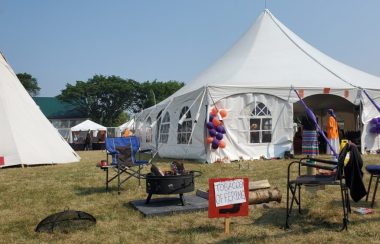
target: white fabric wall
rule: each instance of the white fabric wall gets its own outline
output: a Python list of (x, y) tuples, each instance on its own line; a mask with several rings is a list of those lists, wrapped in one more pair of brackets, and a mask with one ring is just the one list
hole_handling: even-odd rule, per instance
[[(226, 129), (224, 140), (227, 146), (223, 149), (219, 149), (213, 150), (208, 144), (208, 161), (213, 162), (227, 158), (232, 161), (242, 159), (246, 160), (257, 159), (264, 155), (265, 158), (278, 157), (282, 157), (284, 152), (292, 149), (293, 126), (293, 117), (292, 104), (275, 96), (263, 94), (248, 93), (250, 94), (239, 94), (228, 97), (216, 103), (218, 108), (226, 109), (228, 115), (224, 121), (224, 125)], [(250, 143), (249, 124), (249, 118), (248, 114), (254, 109), (254, 101), (264, 103), (269, 109), (272, 116), (272, 143), (266, 143), (254, 144)]]
[[(362, 113), (362, 117), (363, 129), (361, 139), (362, 145), (361, 149), (363, 154), (366, 150), (374, 151), (380, 149), (380, 136), (376, 134), (370, 133), (370, 131), (369, 131), (371, 127), (369, 123), (371, 119), (376, 117), (380, 117), (380, 114), (376, 108), (364, 93), (362, 93), (362, 106), (363, 108)], [(370, 97), (380, 106), (380, 91), (366, 90)]]
[[(169, 112), (170, 120), (169, 138), (168, 143), (159, 143), (158, 148), (159, 156), (163, 157), (180, 159), (184, 158), (213, 163), (218, 160), (226, 158), (232, 161), (242, 159), (246, 160), (257, 159), (264, 155), (265, 158), (278, 157), (282, 157), (284, 152), (292, 149), (293, 126), (293, 108), (292, 103), (272, 95), (258, 93), (238, 94), (230, 96), (217, 102), (217, 107), (227, 109), (228, 115), (224, 121), (224, 125), (226, 129), (226, 133), (223, 140), (226, 142), (226, 148), (213, 150), (210, 145), (206, 145), (205, 140), (207, 136), (207, 131), (205, 123), (208, 118), (208, 110), (213, 106), (211, 97), (203, 100), (200, 111), (198, 121), (195, 125), (191, 144), (177, 144), (177, 132), (180, 113), (183, 107), (193, 105), (190, 109), (192, 117), (192, 121), (194, 121), (202, 99), (202, 89), (186, 95), (174, 98), (171, 102), (164, 105), (162, 103), (154, 109), (151, 108), (142, 112), (137, 116), (136, 123), (136, 133), (141, 139), (141, 144), (142, 148), (157, 148), (156, 143), (157, 123), (152, 121), (153, 127), (152, 126), (153, 139), (152, 143), (146, 143), (146, 138), (145, 131), (147, 118), (155, 119), (160, 111), (162, 111), (162, 117), (166, 111)], [(272, 143), (253, 144), (249, 142), (249, 118), (245, 113), (253, 110), (253, 101), (263, 102), (271, 111), (272, 119)]]
[[(202, 88), (182, 96), (176, 97), (164, 104), (160, 104), (155, 107), (152, 107), (140, 113), (136, 116), (136, 133), (141, 139), (141, 148), (152, 148), (157, 149), (160, 157), (164, 157), (182, 159), (182, 158), (193, 159), (206, 162), (205, 136), (204, 132), (205, 124), (204, 124), (206, 113), (205, 109), (207, 102), (206, 98), (202, 99), (205, 88)], [(182, 109), (185, 106), (189, 106), (194, 130), (192, 137), (192, 144), (177, 144), (177, 134), (179, 117)], [(159, 130), (158, 125), (157, 117), (160, 111), (162, 111), (160, 119), (162, 119), (166, 112), (168, 112), (170, 117), (169, 139), (167, 143), (157, 143), (157, 130)], [(153, 139), (151, 143), (146, 143), (146, 133), (147, 121), (149, 117), (152, 119), (152, 131)], [(201, 107), (200, 111), (196, 124), (195, 121), (200, 105)]]

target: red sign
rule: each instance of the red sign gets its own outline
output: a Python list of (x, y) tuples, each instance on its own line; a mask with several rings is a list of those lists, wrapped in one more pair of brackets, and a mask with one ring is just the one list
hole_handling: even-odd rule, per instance
[(4, 157), (2, 156), (0, 156), (0, 166), (3, 166), (4, 164)]
[(231, 217), (236, 216), (248, 216), (248, 178), (214, 178), (209, 180), (209, 201), (208, 212), (209, 218)]

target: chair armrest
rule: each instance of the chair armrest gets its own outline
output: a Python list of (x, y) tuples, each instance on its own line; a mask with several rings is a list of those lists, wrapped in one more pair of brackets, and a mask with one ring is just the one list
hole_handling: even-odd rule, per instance
[(337, 161), (329, 160), (325, 159), (313, 158), (304, 158), (300, 160), (304, 162), (304, 160), (313, 161), (327, 164), (332, 165), (338, 165), (339, 162)]
[(310, 162), (301, 162), (301, 165), (304, 166), (320, 169), (323, 169), (332, 171), (336, 169), (337, 169), (338, 165), (336, 163), (334, 166), (326, 165), (317, 164)]
[[(301, 166), (311, 167), (314, 168), (327, 170), (332, 171), (336, 170), (338, 168), (339, 162), (329, 160), (313, 158), (303, 158), (297, 161), (292, 161), (288, 166), (288, 181), (289, 179), (292, 165), (296, 164), (297, 166), (298, 164), (298, 175), (301, 175)], [(323, 165), (323, 164), (327, 164), (328, 165)]]

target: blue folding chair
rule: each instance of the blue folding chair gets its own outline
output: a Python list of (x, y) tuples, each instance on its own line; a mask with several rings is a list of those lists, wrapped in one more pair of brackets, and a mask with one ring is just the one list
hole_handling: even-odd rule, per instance
[[(133, 177), (138, 179), (139, 185), (141, 187), (141, 179), (145, 177), (141, 172), (143, 166), (149, 164), (152, 159), (152, 153), (150, 159), (150, 160), (140, 160), (140, 154), (138, 159), (136, 158), (137, 154), (149, 152), (153, 151), (149, 149), (145, 150), (140, 150), (140, 142), (138, 137), (135, 136), (125, 137), (106, 138), (105, 144), (106, 146), (106, 154), (108, 165), (100, 167), (106, 172), (106, 192), (109, 188), (109, 183), (117, 178), (118, 194), (120, 194), (120, 189), (122, 184)], [(110, 176), (110, 169), (114, 169), (114, 175)], [(125, 173), (126, 177), (122, 178)], [(112, 158), (110, 163), (109, 158)]]

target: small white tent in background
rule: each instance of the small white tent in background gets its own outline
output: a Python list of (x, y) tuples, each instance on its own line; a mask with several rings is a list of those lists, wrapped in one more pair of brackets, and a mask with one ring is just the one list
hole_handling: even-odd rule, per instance
[(121, 125), (117, 128), (117, 135), (115, 135), (119, 137), (122, 136), (123, 132), (127, 129), (130, 131), (134, 131), (135, 120), (132, 117), (132, 119)]
[[(219, 59), (197, 77), (164, 101), (145, 110), (136, 116), (136, 133), (142, 137), (142, 147), (156, 147), (161, 157), (169, 157), (194, 159), (211, 163), (220, 160), (258, 159), (262, 156), (267, 158), (282, 157), (285, 151), (291, 150), (293, 145), (293, 117), (296, 113), (303, 115), (304, 111), (294, 91), (298, 91), (307, 104), (314, 104), (320, 106), (323, 102), (327, 107), (318, 107), (319, 111), (315, 111), (322, 126), (326, 119), (324, 115), (327, 108), (337, 109), (338, 116), (344, 116), (344, 122), (348, 129), (361, 130), (366, 138), (373, 138), (379, 135), (368, 134), (368, 120), (380, 114), (362, 93), (363, 88), (379, 103), (380, 99), (380, 78), (353, 68), (333, 59), (311, 46), (286, 27), (267, 10), (264, 10), (257, 20), (235, 45)], [(229, 113), (222, 123), (227, 134), (222, 134), (225, 148), (212, 149), (206, 140), (209, 132), (206, 127), (212, 106), (225, 110)], [(361, 139), (362, 148), (370, 149), (375, 147), (374, 140)], [(362, 124), (358, 123), (357, 115), (361, 118)]]
[(21, 84), (14, 72), (7, 62), (4, 57), (0, 54), (0, 147), (0, 157), (4, 158), (4, 163), (1, 167), (17, 165), (54, 164), (63, 163), (77, 162), (81, 159), (72, 149), (68, 143), (63, 139), (59, 133), (47, 119)]
[(83, 137), (83, 141), (85, 137), (87, 132), (90, 131), (91, 131), (92, 135), (93, 138), (97, 137), (99, 132), (100, 131), (104, 131), (106, 136), (106, 134), (107, 128), (101, 125), (90, 120), (86, 120), (81, 123), (71, 128), (71, 134), (70, 143), (75, 142), (77, 138), (76, 139), (76, 134), (78, 134), (78, 137)]
[(86, 120), (71, 128), (71, 131), (89, 131), (87, 130), (94, 131), (105, 131), (107, 128), (102, 125), (101, 125), (90, 120)]

